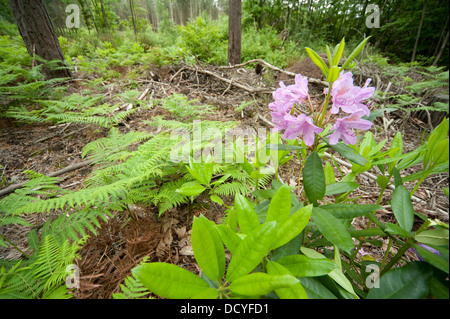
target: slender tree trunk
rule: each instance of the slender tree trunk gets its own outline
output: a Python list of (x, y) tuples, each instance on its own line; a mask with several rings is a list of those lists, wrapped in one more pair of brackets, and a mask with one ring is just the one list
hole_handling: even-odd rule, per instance
[(94, 16), (90, 5), (88, 1), (86, 0), (86, 5), (90, 14), (92, 19), (92, 23), (93, 23), (95, 28), (97, 32), (98, 34), (99, 32), (99, 30), (97, 25), (95, 21), (95, 17)]
[[(28, 51), (31, 56), (37, 55), (48, 61), (53, 60), (60, 60), (62, 66), (65, 59), (56, 34), (51, 22), (44, 0), (9, 0), (10, 7), (15, 17), (18, 28)], [(44, 67), (43, 71), (47, 78), (72, 77), (71, 71), (67, 69), (52, 70)]]
[(419, 40), (422, 26), (423, 24), (426, 8), (427, 1), (425, 0), (424, 3), (422, 11), (421, 19), (419, 24), (418, 31), (416, 38), (415, 43), (411, 60), (411, 62), (414, 62), (415, 60), (416, 53)]
[(105, 29), (106, 27), (109, 31), (110, 30), (110, 26), (108, 21), (107, 16), (106, 14), (104, 5), (103, 0), (100, 0), (102, 15), (104, 23)]
[(440, 33), (440, 36), (437, 44), (436, 45), (435, 52), (434, 50), (433, 56), (437, 56), (439, 50), (441, 46), (441, 42), (444, 36), (445, 30), (447, 30), (447, 26), (449, 21), (449, 17), (447, 17), (445, 24)]
[(230, 65), (241, 64), (241, 0), (230, 0), (229, 15), (229, 22), (228, 57), (228, 64)]
[(134, 11), (134, 5), (133, 0), (129, 0), (131, 15), (134, 31), (134, 34), (137, 35), (136, 20), (135, 14)]
[(437, 64), (442, 55), (445, 48), (448, 42), (449, 38), (449, 31), (447, 31), (447, 33), (439, 51), (438, 56), (437, 54), (436, 58), (433, 63), (432, 66), (437, 66)]

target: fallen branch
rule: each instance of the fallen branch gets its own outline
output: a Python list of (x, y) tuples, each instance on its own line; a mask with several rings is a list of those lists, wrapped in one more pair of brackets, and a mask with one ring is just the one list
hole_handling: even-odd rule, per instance
[[(270, 64), (263, 60), (259, 59), (253, 59), (241, 64), (237, 64), (232, 66), (222, 66), (218, 68), (224, 69), (228, 69), (240, 67), (253, 63), (258, 63), (262, 64), (271, 69), (290, 76), (294, 77), (296, 74), (292, 72), (284, 70)], [(324, 81), (318, 79), (312, 78), (308, 78), (308, 82), (325, 86), (327, 87), (328, 83)]]
[[(47, 174), (47, 176), (51, 177), (55, 177), (66, 173), (83, 167), (88, 165), (92, 163), (92, 161), (85, 161), (70, 165), (58, 171)], [(2, 196), (10, 193), (14, 191), (19, 188), (23, 187), (28, 181), (24, 181), (26, 182), (23, 182), (11, 185), (8, 187), (4, 189), (0, 190), (0, 196)]]
[[(127, 103), (129, 104), (124, 104), (121, 106), (113, 110), (115, 111), (112, 112), (115, 112), (123, 110), (125, 107), (127, 111), (133, 108), (133, 104), (131, 103)], [(147, 95), (150, 90), (150, 87), (149, 87), (145, 89), (143, 93), (139, 96), (137, 100), (140, 101), (142, 101)]]
[(214, 77), (222, 81), (235, 86), (251, 93), (263, 93), (270, 94), (275, 90), (272, 88), (256, 88), (250, 87), (237, 81), (227, 79), (211, 71), (202, 69), (186, 67), (186, 68), (196, 72), (206, 74)]

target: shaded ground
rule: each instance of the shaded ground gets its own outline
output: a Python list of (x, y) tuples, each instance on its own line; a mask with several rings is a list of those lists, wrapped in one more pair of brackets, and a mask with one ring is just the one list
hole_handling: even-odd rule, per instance
[[(200, 213), (217, 222), (223, 217), (223, 208), (200, 197), (192, 207), (182, 206), (167, 212), (159, 219), (155, 207), (132, 207), (131, 212), (119, 214), (99, 230), (98, 236), (90, 238), (80, 252), (81, 258), (78, 262), (81, 272), (81, 287), (75, 294), (75, 298), (111, 298), (111, 294), (120, 291), (120, 285), (134, 267), (146, 256), (151, 261), (173, 262), (198, 274), (199, 270), (193, 257), (190, 239), (192, 218)], [(40, 126), (34, 125), (13, 126), (7, 120), (1, 119), (0, 140), (1, 189), (25, 179), (23, 171), (29, 169), (46, 174), (81, 161), (80, 152), (87, 143), (107, 134), (107, 129), (98, 130), (94, 127), (81, 125)], [(166, 67), (160, 69), (154, 68), (140, 79), (142, 87), (137, 89), (143, 91), (148, 87), (152, 90), (147, 98), (159, 99), (177, 93), (185, 94), (191, 99), (198, 99), (200, 104), (208, 104), (216, 107), (218, 111), (211, 115), (212, 120), (235, 120), (253, 128), (270, 126), (260, 118), (271, 119), (268, 105), (272, 100), (271, 94), (253, 93), (242, 89), (213, 77), (186, 69), (180, 71), (180, 67)], [(447, 223), (449, 202), (442, 190), (443, 185), (448, 187), (448, 173), (429, 177), (415, 195), (423, 202), (414, 202), (414, 210), (432, 218), (438, 218)], [(378, 118), (372, 130), (377, 141), (388, 138), (387, 146), (397, 131), (403, 131), (405, 152), (415, 149), (422, 139), (422, 132), (428, 129), (428, 124), (414, 117), (403, 118), (392, 112), (388, 117), (389, 126)], [(252, 87), (266, 87), (277, 84), (281, 80), (292, 83), (292, 78), (265, 68), (260, 75), (251, 69), (223, 70), (207, 67), (216, 73)], [(139, 109), (119, 128), (125, 132), (132, 130), (149, 130), (142, 121), (166, 112), (156, 107), (150, 110)], [(375, 181), (364, 175), (359, 175), (357, 182), (361, 185), (354, 195), (369, 203), (375, 203), (380, 190)], [(88, 166), (63, 175), (60, 186), (76, 190), (81, 187), (83, 181), (92, 168)], [(298, 187), (298, 194), (302, 191), (301, 183), (298, 179), (299, 164), (296, 159), (281, 168), (280, 176), (286, 184)], [(289, 71), (320, 79), (321, 72), (309, 59), (290, 67)], [(26, 228), (16, 227), (1, 231), (20, 247), (26, 249)], [(381, 260), (387, 246), (387, 242), (380, 247), (372, 246), (363, 247), (375, 258)], [(379, 213), (382, 222), (393, 222), (393, 217), (389, 210), (389, 203), (383, 202), (387, 210)], [(0, 256), (10, 258), (18, 258), (14, 250), (0, 248)], [(324, 87), (310, 84), (310, 95), (320, 97)], [(244, 100), (255, 102), (240, 112), (234, 111)], [(367, 222), (363, 217), (354, 221), (355, 228), (364, 228)], [(121, 85), (117, 85), (104, 95), (108, 97), (120, 92)], [(71, 89), (76, 93), (84, 88), (78, 84)], [(344, 174), (350, 170), (345, 167), (341, 167)], [(343, 176), (335, 169), (337, 179)], [(409, 174), (420, 168), (412, 167)], [(385, 198), (391, 198), (388, 190)], [(414, 255), (410, 253), (409, 258), (414, 259)], [(120, 70), (125, 73), (129, 70)], [(411, 183), (407, 187), (412, 188)]]

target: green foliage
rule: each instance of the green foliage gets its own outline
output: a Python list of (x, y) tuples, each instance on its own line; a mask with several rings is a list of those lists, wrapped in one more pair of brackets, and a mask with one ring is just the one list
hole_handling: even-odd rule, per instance
[[(23, 41), (16, 36), (0, 36), (0, 97), (2, 101), (0, 105), (0, 115), (4, 116), (3, 112), (11, 107), (24, 110), (26, 104), (28, 104), (33, 100), (39, 98), (50, 98), (61, 89), (53, 88), (54, 85), (65, 79), (59, 79), (45, 80), (45, 76), (42, 72), (43, 64), (32, 67), (32, 59), (29, 55), (24, 45)], [(47, 67), (54, 64), (46, 62)], [(35, 60), (40, 60), (37, 56)]]
[[(219, 231), (219, 227), (204, 217), (194, 218), (192, 233), (192, 243), (195, 257), (203, 272), (202, 278), (197, 276), (178, 266), (166, 263), (147, 263), (133, 269), (132, 273), (151, 291), (163, 297), (170, 298), (213, 298), (234, 296), (238, 297), (247, 296), (255, 297), (265, 295), (275, 290), (282, 294), (295, 294), (302, 288), (300, 282), (286, 269), (280, 266), (270, 274), (263, 271), (252, 272), (262, 261), (265, 265), (265, 260), (274, 243), (275, 235), (278, 231), (281, 236), (286, 236), (286, 229), (289, 237), (295, 237), (304, 229), (294, 222), (288, 223), (289, 227), (280, 228), (276, 221), (266, 221), (260, 225), (255, 210), (248, 211), (248, 216), (257, 222), (257, 226), (245, 233), (241, 232), (243, 238), (236, 248), (229, 247), (229, 238), (225, 237), (223, 231)], [(222, 280), (225, 270), (224, 244), (234, 253), (226, 271), (224, 284)], [(311, 205), (298, 210), (298, 214), (304, 214), (306, 219), (311, 213)], [(240, 236), (223, 224), (228, 231), (235, 236)], [(279, 192), (289, 192), (289, 189), (281, 188)], [(240, 214), (238, 218), (239, 223), (244, 222)], [(249, 208), (247, 206), (241, 208), (242, 213)], [(236, 204), (241, 197), (236, 194)], [(272, 261), (271, 269), (275, 267)], [(287, 213), (291, 212), (288, 206)], [(304, 260), (308, 264), (309, 260)]]
[(227, 60), (226, 51), (227, 53), (227, 39), (228, 41), (227, 33), (219, 26), (215, 23), (202, 17), (197, 17), (196, 19), (187, 23), (186, 26), (177, 26), (177, 30), (180, 35), (180, 47), (188, 53), (193, 55), (195, 58), (208, 63), (222, 65), (226, 64)]
[[(91, 230), (95, 233), (93, 225), (99, 226), (97, 219), (100, 215), (105, 219), (104, 212), (74, 212), (69, 218), (62, 214), (54, 220), (50, 219), (41, 226), (30, 224), (20, 212), (22, 209), (55, 197), (63, 195), (64, 191), (55, 185), (56, 179), (29, 171), (29, 175), (32, 179), (23, 187), (0, 201), (0, 225), (8, 225), (19, 224), (32, 227), (27, 235), (29, 248), (31, 255), (26, 254), (2, 234), (0, 244), (6, 247), (10, 244), (22, 254), (23, 259), (9, 261), (5, 259), (0, 259), (0, 298), (12, 298), (27, 299), (34, 298), (55, 299), (71, 297), (65, 283), (68, 274), (67, 267), (72, 264), (78, 256), (77, 251), (82, 247), (86, 233), (85, 229)], [(38, 227), (42, 228), (38, 234)]]
[(32, 109), (30, 112), (25, 106), (11, 107), (3, 115), (15, 119), (21, 122), (30, 123), (36, 122), (40, 123), (49, 122), (54, 124), (71, 123), (77, 123), (92, 124), (101, 127), (110, 127), (116, 125), (122, 120), (126, 118), (137, 110), (137, 108), (115, 112), (121, 104), (111, 105), (105, 103), (99, 104), (103, 98), (101, 95), (87, 96), (83, 96), (75, 93), (71, 95), (64, 97), (59, 100), (34, 100), (40, 105), (38, 109)]

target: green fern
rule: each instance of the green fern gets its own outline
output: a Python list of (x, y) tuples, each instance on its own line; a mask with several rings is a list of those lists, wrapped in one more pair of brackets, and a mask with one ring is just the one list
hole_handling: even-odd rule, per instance
[(198, 99), (188, 100), (187, 96), (179, 94), (174, 94), (167, 98), (162, 100), (161, 107), (167, 110), (174, 116), (178, 118), (180, 117), (186, 120), (191, 120), (197, 118), (201, 115), (204, 115), (212, 112), (212, 107), (208, 105), (197, 105)]
[(129, 276), (124, 280), (124, 284), (119, 284), (122, 292), (118, 293), (113, 293), (112, 295), (113, 299), (148, 299), (151, 292), (137, 279), (133, 276)]
[(14, 262), (9, 262), (10, 267), (3, 266), (0, 270), (0, 299), (36, 299), (40, 298), (49, 299), (64, 299), (71, 298), (68, 289), (65, 285), (65, 280), (67, 275), (66, 270), (67, 266), (73, 263), (77, 257), (77, 253), (84, 241), (79, 241), (72, 244), (67, 240), (61, 243), (56, 238), (51, 235), (46, 236), (39, 244), (35, 233), (30, 238), (33, 242), (29, 244), (35, 248), (33, 255), (28, 260), (21, 260)]

